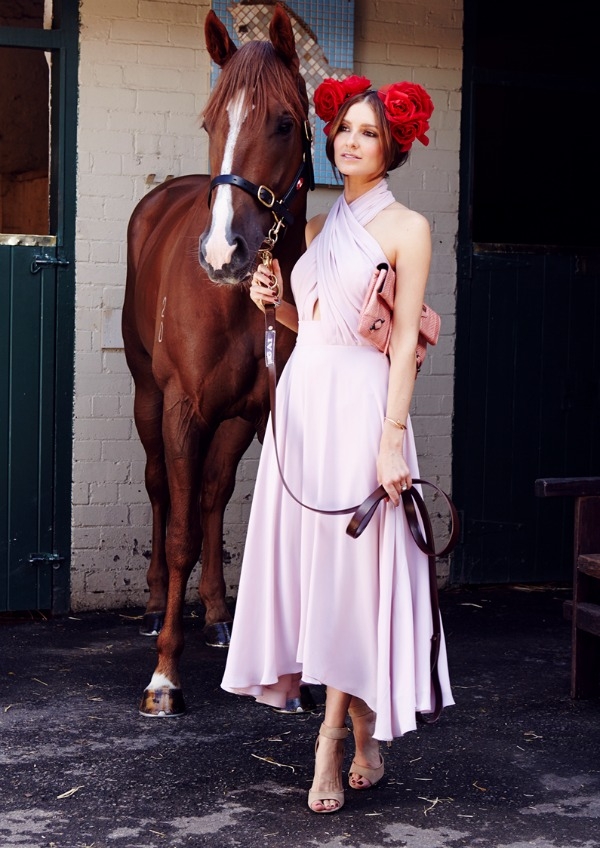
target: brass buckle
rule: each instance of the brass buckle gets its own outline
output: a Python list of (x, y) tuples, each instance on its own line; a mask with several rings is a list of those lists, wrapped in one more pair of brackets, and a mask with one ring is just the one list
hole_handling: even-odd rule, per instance
[[(264, 185), (260, 185), (258, 188), (257, 197), (262, 204), (269, 209), (273, 207), (276, 200), (275, 196), (271, 189)], [(270, 196), (270, 202), (264, 199), (262, 195), (263, 192)]]

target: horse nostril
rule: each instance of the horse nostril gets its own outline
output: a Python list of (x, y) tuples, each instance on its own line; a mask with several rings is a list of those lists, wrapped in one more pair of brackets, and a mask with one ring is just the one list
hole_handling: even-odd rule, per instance
[(231, 259), (231, 266), (238, 268), (244, 266), (247, 262), (249, 253), (247, 244), (244, 238), (239, 236), (234, 239), (234, 248)]

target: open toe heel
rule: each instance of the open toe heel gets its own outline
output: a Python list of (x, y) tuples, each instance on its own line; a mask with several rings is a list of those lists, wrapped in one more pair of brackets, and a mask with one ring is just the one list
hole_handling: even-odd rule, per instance
[[(375, 768), (370, 768), (357, 764), (354, 759), (351, 765), (349, 775), (349, 785), (351, 789), (358, 790), (364, 790), (372, 788), (384, 777), (384, 761), (380, 754), (381, 761), (380, 765)], [(356, 775), (369, 781), (369, 786), (353, 784), (353, 779)]]
[[(337, 812), (343, 807), (345, 798), (344, 790), (339, 791), (331, 790), (316, 790), (310, 789), (308, 795), (308, 805), (310, 810), (317, 814), (327, 814)], [(319, 732), (315, 745), (315, 756), (318, 750), (320, 737), (324, 737), (338, 741), (336, 753), (340, 752), (340, 784), (341, 782), (341, 766), (343, 759), (343, 753), (344, 743), (349, 733), (349, 729), (346, 726), (342, 727), (330, 727), (322, 723)], [(319, 802), (332, 801), (338, 805), (330, 808), (318, 809), (314, 809), (313, 804)]]

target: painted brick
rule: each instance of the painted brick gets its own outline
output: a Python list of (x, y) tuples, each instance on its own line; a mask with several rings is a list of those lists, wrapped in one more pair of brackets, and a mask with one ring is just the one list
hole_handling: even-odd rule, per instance
[(179, 22), (195, 23), (197, 18), (196, 5), (192, 4), (178, 3), (159, 2), (159, 0), (140, 0), (139, 9), (139, 15), (148, 20), (164, 21), (170, 24), (174, 21)]
[(132, 440), (127, 439), (106, 441), (101, 444), (101, 452), (98, 458), (101, 458), (103, 462), (123, 462), (129, 460), (139, 462), (145, 461), (145, 453), (136, 433)]
[(73, 521), (76, 526), (96, 526), (100, 527), (108, 523), (117, 525), (122, 524), (126, 524), (128, 519), (128, 508), (123, 505), (113, 505), (109, 506), (82, 506), (74, 505), (73, 510)]
[(187, 48), (168, 45), (162, 46), (153, 45), (147, 46), (139, 46), (138, 61), (149, 68), (155, 67), (164, 68), (194, 68), (196, 65), (196, 55), (194, 50)]
[(141, 527), (150, 525), (151, 519), (151, 511), (149, 503), (143, 506), (138, 506), (134, 505), (129, 508), (129, 523), (135, 526), (139, 526)]
[(102, 15), (102, 20), (109, 20), (113, 18), (124, 18), (135, 19), (137, 16), (138, 0), (100, 0), (81, 0), (80, 7), (81, 18), (84, 23), (90, 21), (89, 27), (96, 16)]
[[(97, 461), (76, 461), (73, 466), (73, 480), (80, 482), (86, 481), (103, 482), (125, 482), (129, 476), (129, 468), (126, 462), (119, 462), (109, 463), (104, 461), (101, 455), (102, 447), (100, 443), (100, 456), (93, 458)], [(95, 441), (91, 443), (95, 445), (99, 443)]]
[(94, 505), (98, 504), (103, 505), (116, 503), (119, 499), (119, 486), (115, 483), (92, 483), (89, 487), (89, 503)]
[(169, 26), (169, 39), (171, 44), (180, 47), (187, 47), (197, 49), (204, 49), (203, 32), (200, 25), (184, 26), (176, 24)]
[(101, 528), (95, 527), (94, 528), (74, 526), (72, 532), (71, 539), (73, 551), (90, 550), (98, 550), (101, 544)]

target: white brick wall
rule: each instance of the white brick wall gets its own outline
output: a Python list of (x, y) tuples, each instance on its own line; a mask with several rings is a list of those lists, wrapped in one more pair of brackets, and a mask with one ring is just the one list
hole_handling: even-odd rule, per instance
[[(207, 172), (206, 138), (197, 121), (209, 91), (211, 65), (204, 46), (203, 23), (210, 4), (205, 0), (82, 0), (78, 149), (78, 199), (76, 259), (76, 334), (71, 601), (75, 611), (145, 604), (145, 576), (150, 544), (150, 511), (144, 487), (144, 456), (132, 420), (132, 383), (121, 347), (119, 326), (125, 279), (126, 229), (131, 210), (152, 184), (172, 175)], [(455, 285), (454, 243), (458, 224), (458, 165), (462, 44), (462, 3), (455, 0), (434, 0), (426, 6), (409, 2), (356, 0), (355, 69), (378, 85), (398, 79), (414, 79), (429, 89), (435, 104), (429, 149), (414, 147), (409, 163), (394, 174), (390, 183), (398, 199), (426, 215), (432, 224), (434, 255), (427, 300), (443, 315), (442, 338), (427, 360), (416, 386), (413, 413), (423, 476), (435, 476), (444, 487), (450, 487)], [(235, 595), (259, 449), (255, 442), (240, 465), (236, 490), (226, 513), (225, 542), (225, 575), (229, 593)], [(319, 188), (310, 198), (309, 214), (329, 208), (338, 192)], [(198, 574), (193, 572), (187, 598), (194, 601)]]

